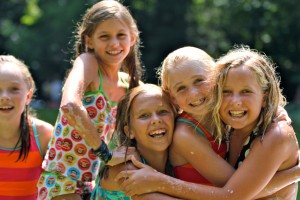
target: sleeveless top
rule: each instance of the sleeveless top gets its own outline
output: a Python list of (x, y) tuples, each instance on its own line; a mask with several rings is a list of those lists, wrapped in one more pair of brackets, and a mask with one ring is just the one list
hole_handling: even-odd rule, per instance
[[(219, 155), (223, 158), (225, 159), (226, 151), (226, 143), (223, 142), (219, 145), (218, 143), (210, 133), (196, 120), (186, 113), (184, 112), (178, 116), (177, 121), (186, 123), (194, 127), (197, 131), (197, 132), (205, 137), (210, 141), (212, 149)], [(195, 169), (193, 167), (191, 164), (185, 164), (185, 165), (173, 167), (174, 174), (176, 178), (186, 181), (200, 184), (209, 185), (213, 185), (205, 178)]]
[[(126, 194), (122, 191), (117, 191), (107, 190), (101, 187), (100, 184), (100, 177), (98, 177), (95, 189), (94, 190), (90, 199), (93, 200), (99, 200), (99, 195), (102, 199), (109, 200), (131, 200), (131, 198), (125, 195)], [(171, 164), (170, 165), (169, 159), (166, 164), (166, 174), (171, 176), (174, 177), (174, 175)], [(141, 159), (143, 164), (147, 164), (146, 160), (141, 156)]]
[(237, 160), (234, 166), (235, 169), (237, 169), (242, 163), (248, 155), (250, 151), (250, 148), (252, 143), (256, 137), (256, 133), (252, 132), (248, 137), (244, 143), (243, 147)]
[[(68, 177), (75, 181), (80, 180), (84, 182), (90, 182), (95, 179), (100, 165), (100, 160), (96, 155), (92, 153), (92, 149), (72, 126), (70, 126), (61, 109), (59, 109), (59, 113), (54, 128), (54, 132), (49, 144), (49, 149), (47, 153), (48, 160), (44, 163), (46, 171), (60, 174)], [(115, 120), (116, 116), (117, 102), (112, 102), (103, 91), (103, 80), (99, 69), (100, 85), (98, 91), (85, 92), (82, 102), (88, 113), (102, 140), (108, 143), (110, 140), (115, 127)], [(122, 82), (128, 87), (124, 77), (121, 77)]]
[(32, 118), (30, 128), (30, 140), (31, 144), (28, 156), (25, 160), (21, 160), (17, 161), (20, 152), (20, 148), (17, 148), (14, 152), (12, 148), (4, 148), (0, 147), (0, 200), (35, 200), (37, 196), (37, 183), (40, 175), (42, 171), (41, 165), (42, 165), (43, 158), (38, 137), (39, 137), (36, 128), (34, 120)]

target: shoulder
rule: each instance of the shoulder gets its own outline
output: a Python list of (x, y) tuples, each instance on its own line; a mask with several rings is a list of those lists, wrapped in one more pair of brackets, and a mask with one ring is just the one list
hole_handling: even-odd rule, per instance
[(297, 141), (295, 133), (292, 126), (291, 126), (285, 121), (278, 121), (280, 122), (271, 123), (266, 132), (263, 141), (266, 145), (269, 145), (281, 149), (281, 151), (289, 151), (291, 144), (293, 144)]
[(39, 119), (35, 118), (32, 120), (34, 120), (38, 135), (39, 141), (41, 145), (41, 147), (43, 152), (41, 153), (45, 154), (46, 152), (47, 147), (48, 143), (49, 142), (53, 132), (54, 126), (49, 123)]
[(197, 131), (193, 126), (183, 122), (176, 122), (176, 126), (174, 132), (173, 140), (172, 144), (172, 148), (177, 147), (175, 148), (181, 147), (185, 149), (187, 146), (200, 145), (207, 144), (205, 145), (210, 145), (210, 144), (206, 137), (205, 137), (199, 133)]
[(98, 63), (96, 58), (93, 54), (89, 53), (84, 53), (80, 55), (74, 60), (73, 67), (73, 68), (84, 67), (82, 68), (87, 68), (98, 69)]
[(53, 125), (45, 121), (35, 118), (32, 120), (34, 120), (38, 133), (43, 134), (49, 134), (51, 135), (54, 128)]

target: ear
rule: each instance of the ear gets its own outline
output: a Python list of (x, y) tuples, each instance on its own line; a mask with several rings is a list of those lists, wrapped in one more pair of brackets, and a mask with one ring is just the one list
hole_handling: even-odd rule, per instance
[(90, 36), (85, 35), (85, 42), (86, 46), (90, 49), (91, 49), (95, 48), (93, 46), (92, 38), (88, 37)]
[(136, 35), (135, 37), (132, 33), (130, 36), (130, 46), (133, 46), (135, 44), (136, 40)]
[(26, 97), (26, 103), (25, 101), (26, 105), (29, 105), (31, 101), (33, 94), (33, 89), (30, 89), (27, 94)]
[(124, 131), (127, 137), (131, 138), (129, 139), (134, 139), (135, 137), (133, 133), (130, 134), (129, 132), (129, 128), (128, 125), (125, 125), (124, 127)]

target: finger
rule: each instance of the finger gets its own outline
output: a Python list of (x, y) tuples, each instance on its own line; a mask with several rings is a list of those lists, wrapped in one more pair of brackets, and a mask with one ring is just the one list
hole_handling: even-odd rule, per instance
[(140, 169), (145, 167), (145, 165), (137, 160), (133, 155), (131, 159), (131, 160), (135, 167), (139, 168)]
[(130, 172), (131, 171), (122, 171), (118, 173), (114, 179), (114, 181), (118, 182), (119, 181), (123, 179), (124, 179), (124, 180), (129, 178)]

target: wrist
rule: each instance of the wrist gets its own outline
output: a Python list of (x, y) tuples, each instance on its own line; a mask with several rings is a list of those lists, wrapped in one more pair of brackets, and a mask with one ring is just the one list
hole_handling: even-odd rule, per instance
[(108, 163), (111, 159), (112, 158), (113, 154), (109, 149), (106, 144), (102, 139), (101, 142), (100, 146), (97, 149), (93, 149), (92, 147), (92, 152), (103, 161), (106, 163)]

